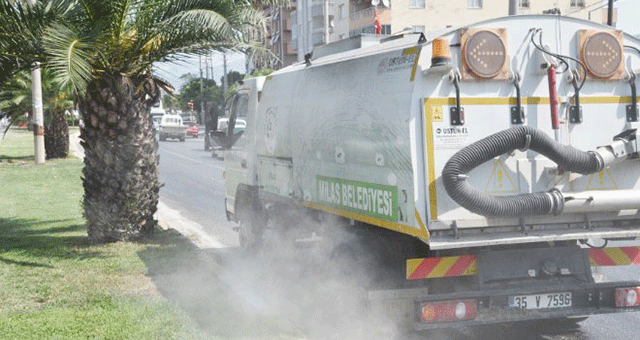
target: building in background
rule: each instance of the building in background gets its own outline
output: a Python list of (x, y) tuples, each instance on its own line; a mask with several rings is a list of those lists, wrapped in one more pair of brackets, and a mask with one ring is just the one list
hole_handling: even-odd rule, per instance
[[(321, 45), (366, 34), (375, 34), (375, 14), (381, 26), (381, 35), (395, 34), (402, 31), (421, 32), (435, 31), (508, 15), (510, 3), (515, 6), (515, 14), (555, 14), (585, 19), (606, 24), (607, 18), (607, 0), (374, 0), (377, 5), (373, 5), (371, 0), (294, 0), (290, 8), (271, 8), (271, 31), (269, 43), (278, 60), (271, 66), (278, 68), (303, 61), (305, 55)], [(614, 11), (614, 22), (618, 19)]]
[[(391, 8), (391, 28), (394, 33), (406, 28), (418, 32), (442, 30), (448, 27), (456, 27), (471, 23), (509, 15), (509, 0), (496, 1), (492, 0), (393, 0)], [(552, 13), (585, 19), (589, 19), (591, 12), (591, 20), (602, 23), (601, 18), (603, 11), (606, 24), (606, 2), (599, 0), (515, 0), (515, 13), (520, 15), (525, 14), (535, 14)], [(597, 8), (603, 4), (605, 8)]]
[(297, 52), (293, 45), (292, 38), (292, 21), (291, 12), (296, 10), (297, 1), (292, 1), (290, 7), (270, 7), (271, 24), (270, 31), (271, 32), (270, 43), (271, 50), (277, 58), (273, 61), (271, 67), (277, 69), (293, 64), (297, 61)]
[(297, 53), (297, 61), (304, 61), (304, 55), (313, 51), (314, 47), (347, 38), (349, 33), (349, 23), (348, 12), (349, 0), (297, 0), (297, 5), (296, 10), (291, 12), (292, 21), (294, 25), (292, 28), (292, 41)]

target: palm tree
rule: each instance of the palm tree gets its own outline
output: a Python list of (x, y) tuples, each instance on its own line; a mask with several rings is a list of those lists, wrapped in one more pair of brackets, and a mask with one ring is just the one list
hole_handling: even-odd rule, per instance
[(247, 49), (255, 46), (249, 39), (264, 30), (264, 18), (249, 0), (41, 0), (35, 7), (24, 8), (18, 5), (19, 1), (0, 0), (0, 23), (7, 17), (13, 18), (10, 24), (24, 30), (16, 16), (35, 15), (42, 25), (28, 31), (43, 43), (27, 48), (32, 54), (31, 59), (11, 54), (5, 47), (17, 45), (12, 39), (7, 43), (1, 42), (9, 32), (0, 30), (0, 67), (15, 67), (22, 59), (39, 60), (51, 69), (62, 85), (71, 84), (76, 92), (76, 100), (85, 125), (81, 129), (81, 138), (85, 153), (83, 176), (84, 198), (84, 211), (90, 240), (100, 242), (137, 239), (150, 234), (154, 229), (159, 190), (157, 145), (149, 112), (151, 106), (160, 98), (161, 88), (171, 92), (170, 86), (152, 74), (152, 63), (160, 61), (169, 61), (180, 57), (180, 53), (204, 51), (226, 48)]
[[(65, 115), (65, 111), (73, 108), (72, 94), (69, 88), (64, 89), (53, 79), (52, 74), (46, 67), (42, 71), (42, 91), (43, 97), (45, 125), (45, 146), (47, 158), (63, 158), (67, 156), (69, 148), (69, 130)], [(7, 82), (0, 92), (0, 112), (9, 117), (11, 122), (7, 128), (21, 116), (26, 113), (31, 114), (32, 107), (31, 90), (31, 78), (28, 72), (22, 72), (17, 74)], [(0, 131), (1, 134), (6, 131)]]

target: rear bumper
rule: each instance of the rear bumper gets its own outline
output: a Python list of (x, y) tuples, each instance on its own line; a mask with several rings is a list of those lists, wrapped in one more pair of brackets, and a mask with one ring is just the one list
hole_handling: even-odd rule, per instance
[[(616, 313), (640, 311), (640, 307), (616, 307), (616, 301), (615, 288), (640, 286), (640, 281), (624, 281), (626, 282), (596, 283), (578, 285), (556, 286), (549, 288), (530, 288), (446, 294), (419, 297), (414, 299), (415, 319), (414, 330), (424, 330), (448, 327), (460, 327), (491, 324), (495, 323), (539, 320)], [(421, 319), (421, 306), (423, 302), (452, 301), (457, 300), (478, 300), (478, 309), (476, 318), (463, 321), (427, 323)], [(572, 292), (572, 306), (559, 308), (528, 310), (510, 307), (508, 302), (509, 296), (520, 295), (547, 294), (556, 292)]]

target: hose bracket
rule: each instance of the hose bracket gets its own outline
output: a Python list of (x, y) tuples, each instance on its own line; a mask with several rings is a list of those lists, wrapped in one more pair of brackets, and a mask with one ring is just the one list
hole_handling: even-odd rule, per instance
[(521, 92), (519, 83), (520, 77), (518, 73), (513, 74), (513, 83), (516, 90), (516, 106), (511, 107), (511, 123), (515, 125), (523, 124), (525, 117), (523, 108), (521, 102)]
[(451, 80), (455, 88), (456, 100), (456, 106), (450, 108), (450, 124), (453, 126), (460, 126), (465, 124), (464, 108), (462, 106), (461, 108), (460, 89), (459, 84), (461, 76), (459, 72), (453, 74)]
[(638, 109), (636, 93), (636, 84), (635, 86), (636, 75), (631, 72), (629, 82), (631, 89), (631, 105), (626, 105), (626, 116), (627, 122), (637, 122), (639, 117), (638, 116)]
[(572, 70), (571, 82), (574, 88), (575, 93), (573, 97), (574, 105), (569, 106), (569, 119), (571, 123), (578, 124), (583, 122), (582, 109), (580, 102), (580, 98), (579, 91), (580, 89), (578, 84), (579, 76), (576, 70)]

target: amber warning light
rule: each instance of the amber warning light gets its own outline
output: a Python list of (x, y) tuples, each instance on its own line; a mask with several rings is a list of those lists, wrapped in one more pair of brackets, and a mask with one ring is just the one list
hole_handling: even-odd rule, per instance
[(431, 67), (435, 67), (439, 66), (450, 65), (451, 63), (451, 53), (448, 39), (443, 37), (439, 37), (432, 41), (432, 52)]

